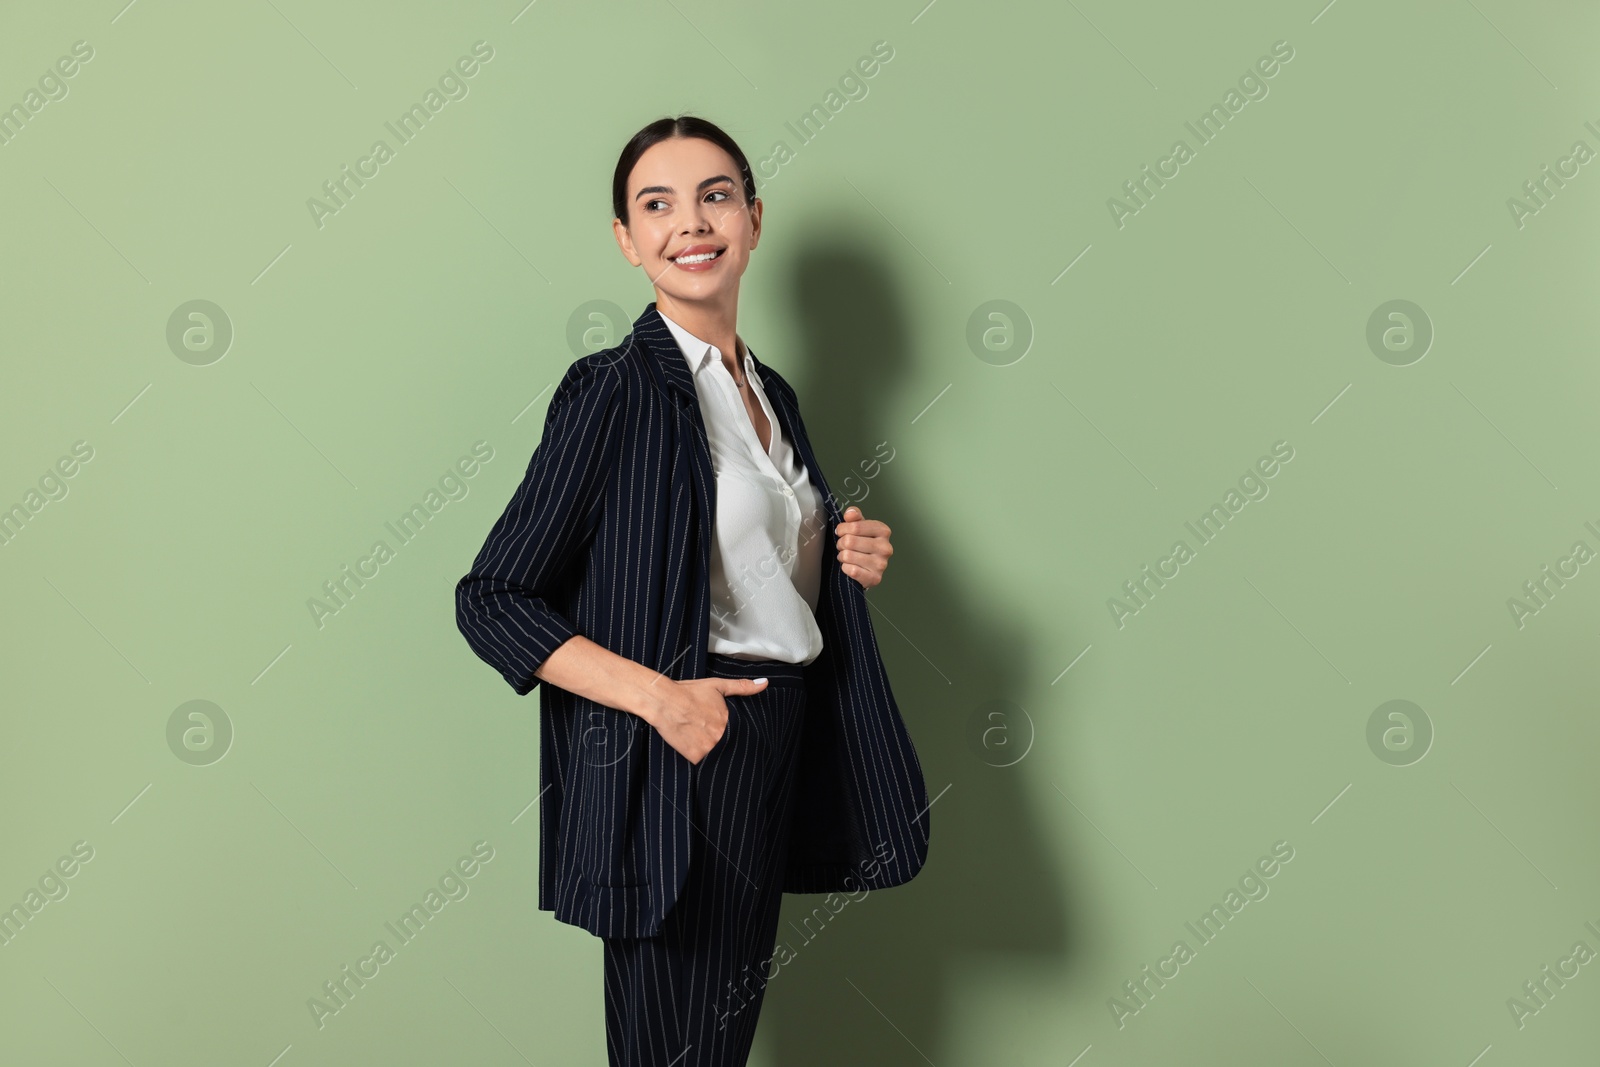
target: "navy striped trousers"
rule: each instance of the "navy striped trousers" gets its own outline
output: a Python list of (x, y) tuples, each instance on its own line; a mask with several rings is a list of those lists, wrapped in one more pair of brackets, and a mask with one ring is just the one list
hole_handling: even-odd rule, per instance
[(774, 953), (805, 695), (802, 665), (771, 660), (743, 660), (711, 653), (708, 658), (709, 677), (769, 679), (757, 695), (725, 697), (730, 712), (723, 737), (691, 771), (694, 831), (689, 869), (681, 895), (663, 921), (659, 936), (644, 938), (603, 938), (606, 1039), (610, 1067), (744, 1067), (748, 1058)]

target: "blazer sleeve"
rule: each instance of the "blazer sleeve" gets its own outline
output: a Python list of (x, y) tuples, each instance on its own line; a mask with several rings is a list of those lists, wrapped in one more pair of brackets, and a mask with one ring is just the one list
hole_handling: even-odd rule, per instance
[(571, 622), (550, 604), (551, 593), (569, 579), (576, 554), (589, 543), (598, 520), (607, 477), (618, 447), (619, 372), (614, 366), (583, 360), (573, 363), (552, 396), (542, 434), (520, 486), (493, 527), (469, 572), (456, 583), (457, 626), (476, 655), (497, 669), (518, 695), (526, 695), (539, 683), (534, 671), (563, 643), (578, 633)]

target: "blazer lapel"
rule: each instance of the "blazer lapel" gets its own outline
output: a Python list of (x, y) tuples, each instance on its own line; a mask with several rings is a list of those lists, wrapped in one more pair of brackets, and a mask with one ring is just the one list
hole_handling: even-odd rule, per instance
[[(684, 354), (652, 301), (634, 323), (632, 337), (644, 346), (655, 358), (648, 362), (654, 370), (660, 372), (657, 384), (668, 391), (678, 403), (692, 401), (698, 411), (698, 395)], [(696, 425), (700, 430), (701, 443), (705, 443), (704, 425), (697, 420)], [(709, 450), (706, 459), (709, 466)]]
[(697, 567), (690, 608), (695, 631), (687, 636), (686, 647), (695, 651), (689, 662), (673, 674), (671, 667), (679, 665), (676, 661), (661, 669), (678, 678), (704, 677), (710, 613), (709, 584), (711, 541), (715, 512), (716, 486), (708, 439), (693, 377), (681, 348), (652, 301), (635, 321), (628, 343), (641, 343), (651, 357), (645, 360), (655, 387), (666, 395), (676, 416), (680, 455), (687, 454), (695, 506), (697, 527), (693, 541), (698, 546)]

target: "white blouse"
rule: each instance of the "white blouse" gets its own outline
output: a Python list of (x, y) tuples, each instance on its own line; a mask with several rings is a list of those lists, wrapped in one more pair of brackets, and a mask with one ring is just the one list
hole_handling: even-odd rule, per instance
[(815, 618), (827, 519), (820, 496), (792, 444), (783, 434), (745, 344), (744, 373), (770, 425), (770, 449), (763, 450), (738, 388), (717, 347), (699, 339), (662, 314), (689, 364), (708, 438), (716, 486), (716, 503), (710, 560), (711, 612), (708, 651), (734, 657), (808, 664), (820, 654), (824, 641)]

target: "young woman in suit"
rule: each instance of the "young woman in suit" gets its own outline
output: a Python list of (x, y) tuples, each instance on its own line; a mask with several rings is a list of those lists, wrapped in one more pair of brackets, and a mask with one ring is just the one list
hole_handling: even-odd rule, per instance
[(917, 874), (927, 856), (928, 804), (919, 762), (889, 689), (865, 605), (864, 590), (878, 585), (893, 552), (889, 526), (837, 505), (816, 464), (792, 388), (745, 345), (736, 328), (740, 281), (761, 236), (762, 206), (746, 156), (726, 133), (706, 120), (688, 116), (656, 120), (624, 147), (613, 177), (613, 233), (623, 255), (649, 277), (656, 296), (623, 344), (576, 361), (558, 387), (527, 475), (456, 592), (458, 624), (470, 645), (522, 695), (542, 681), (540, 907), (603, 938), (606, 1038), (613, 1067), (729, 1067), (746, 1064), (767, 983), (782, 963), (774, 949), (782, 892), (846, 892), (901, 884)]

